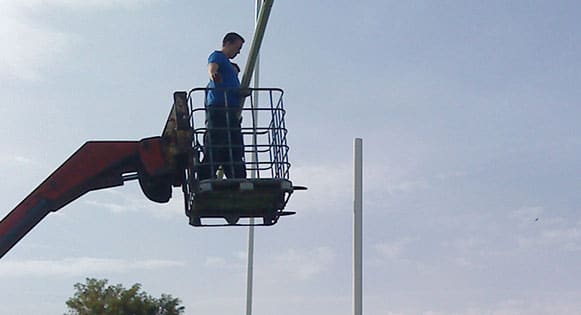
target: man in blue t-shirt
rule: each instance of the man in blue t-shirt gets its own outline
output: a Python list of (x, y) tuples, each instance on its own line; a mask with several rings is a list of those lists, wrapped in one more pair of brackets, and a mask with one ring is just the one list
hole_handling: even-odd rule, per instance
[(232, 59), (240, 53), (244, 40), (241, 36), (235, 33), (228, 33), (223, 40), (223, 49), (212, 52), (208, 58), (208, 71), (210, 79), (207, 87), (211, 89), (208, 93), (206, 101), (208, 106), (214, 106), (227, 107), (231, 108), (240, 106), (240, 97), (238, 89), (240, 86), (240, 82), (238, 78), (238, 73), (230, 61)]
[(238, 33), (227, 33), (223, 39), (222, 48), (211, 53), (208, 59), (208, 72), (210, 80), (207, 87), (209, 88), (206, 98), (207, 127), (208, 131), (204, 140), (204, 156), (198, 174), (200, 179), (214, 178), (217, 168), (221, 165), (227, 178), (246, 178), (246, 172), (244, 156), (244, 147), (240, 124), (239, 113), (241, 104), (240, 83), (237, 70), (230, 61), (239, 54), (245, 40)]

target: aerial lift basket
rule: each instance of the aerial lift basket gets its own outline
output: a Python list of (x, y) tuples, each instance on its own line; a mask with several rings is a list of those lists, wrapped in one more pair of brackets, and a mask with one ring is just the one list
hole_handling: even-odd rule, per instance
[[(186, 180), (188, 184), (183, 186), (186, 197), (186, 213), (190, 219), (190, 224), (196, 226), (248, 225), (274, 225), (281, 216), (295, 213), (283, 210), (291, 195), (296, 190), (301, 190), (306, 188), (293, 185), (289, 178), (290, 164), (288, 160), (287, 130), (285, 124), (285, 110), (283, 104), (283, 90), (276, 88), (250, 89), (246, 106), (236, 115), (225, 115), (236, 119), (241, 118), (240, 129), (243, 142), (232, 139), (231, 129), (239, 124), (233, 123), (220, 128), (226, 136), (227, 143), (216, 144), (206, 139), (210, 136), (207, 114), (208, 109), (205, 102), (209, 88), (195, 88), (188, 93), (188, 100), (191, 115), (193, 158), (187, 170)], [(217, 161), (212, 155), (212, 149), (220, 146), (228, 153), (230, 159)], [(243, 166), (248, 174), (247, 178), (224, 178), (223, 173), (232, 174)], [(212, 170), (218, 168), (218, 173), (212, 173), (209, 178), (200, 178), (201, 167), (208, 167)], [(244, 159), (236, 161), (232, 157), (237, 149), (243, 151)]]

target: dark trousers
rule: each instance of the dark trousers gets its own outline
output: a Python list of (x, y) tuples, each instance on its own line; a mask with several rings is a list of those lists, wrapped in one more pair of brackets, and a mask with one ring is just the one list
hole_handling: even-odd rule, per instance
[(207, 132), (204, 137), (204, 155), (198, 170), (198, 176), (200, 180), (214, 178), (218, 167), (222, 167), (227, 178), (246, 178), (246, 169), (245, 165), (243, 137), (241, 133), (241, 128), (240, 121), (236, 114), (237, 110), (227, 109), (223, 107), (206, 108)]

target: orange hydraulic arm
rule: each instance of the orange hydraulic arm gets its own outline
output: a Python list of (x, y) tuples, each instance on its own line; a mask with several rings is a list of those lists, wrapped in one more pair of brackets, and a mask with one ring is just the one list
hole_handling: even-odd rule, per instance
[(19, 204), (0, 222), (0, 259), (48, 214), (57, 210), (90, 191), (123, 185), (124, 180), (138, 179), (146, 197), (157, 202), (167, 202), (171, 196), (171, 187), (184, 184), (186, 162), (191, 152), (191, 129), (189, 121), (189, 113), (185, 92), (175, 92), (174, 97), (174, 104), (163, 132), (162, 136), (146, 138), (139, 141), (89, 141), (80, 148)]

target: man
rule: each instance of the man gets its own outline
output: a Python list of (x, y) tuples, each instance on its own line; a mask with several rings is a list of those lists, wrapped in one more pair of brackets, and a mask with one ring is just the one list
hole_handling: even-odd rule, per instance
[(244, 156), (244, 146), (238, 114), (241, 106), (240, 83), (237, 70), (230, 61), (239, 54), (245, 40), (238, 33), (227, 33), (223, 39), (222, 48), (211, 53), (208, 59), (209, 89), (206, 96), (206, 107), (208, 132), (204, 140), (204, 155), (199, 172), (199, 179), (214, 178), (217, 169), (220, 165), (228, 178), (246, 178), (246, 172)]

